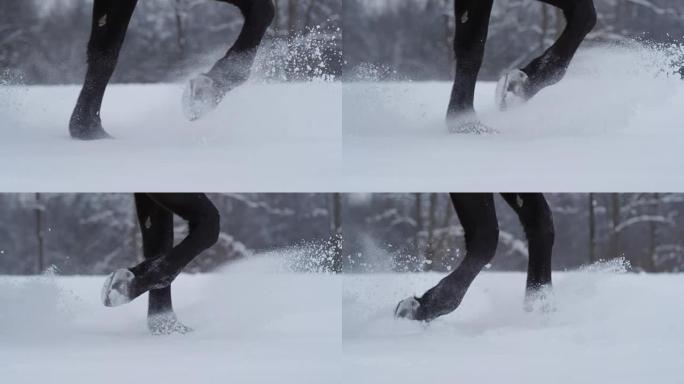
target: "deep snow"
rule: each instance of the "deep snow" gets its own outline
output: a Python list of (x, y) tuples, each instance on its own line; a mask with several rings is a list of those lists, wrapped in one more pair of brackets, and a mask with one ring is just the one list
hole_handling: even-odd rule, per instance
[(294, 273), (276, 268), (272, 259), (256, 258), (232, 265), (222, 272), (205, 275), (181, 275), (174, 285), (174, 303), (178, 317), (195, 331), (185, 335), (153, 336), (147, 332), (145, 316), (147, 300), (142, 297), (130, 304), (116, 308), (106, 308), (100, 303), (99, 293), (105, 277), (0, 277), (0, 380), (4, 383), (155, 383), (317, 383), (339, 382), (341, 353), (341, 282), (335, 275)]
[(341, 83), (317, 81), (285, 84), (251, 82), (230, 92), (216, 110), (198, 122), (188, 122), (181, 113), (181, 96), (184, 84), (135, 85), (109, 85), (101, 113), (104, 127), (116, 139), (93, 142), (77, 142), (68, 137), (68, 121), (79, 91), (79, 86), (30, 87), (0, 86), (0, 186), (2, 192), (48, 191), (66, 192), (195, 191), (212, 192), (296, 192), (301, 191), (336, 192), (338, 188), (342, 152), (341, 131)]
[(454, 313), (438, 319), (427, 326), (406, 320), (393, 320), (392, 313), (397, 301), (412, 294), (421, 294), (441, 278), (441, 274), (376, 274), (343, 276), (343, 381), (350, 383), (522, 383), (529, 384), (622, 383), (682, 383), (681, 359), (684, 342), (684, 309), (681, 298), (684, 287), (684, 275), (668, 275), (622, 274), (616, 266), (606, 265), (589, 270), (555, 274), (554, 301), (555, 313), (525, 312), (522, 305), (525, 279), (524, 273), (483, 273), (476, 280), (459, 308)]
[(443, 276), (437, 273), (343, 275), (292, 273), (273, 258), (259, 256), (231, 265), (221, 272), (203, 275), (182, 275), (174, 284), (175, 309), (181, 320), (196, 330), (186, 335), (152, 336), (147, 332), (145, 320), (146, 300), (142, 298), (119, 308), (104, 308), (98, 300), (103, 277), (0, 277), (0, 376), (3, 382), (41, 382), (96, 383), (147, 382), (179, 383), (198, 382), (272, 383), (452, 383), (457, 382), (506, 383), (681, 383), (681, 347), (684, 341), (681, 298), (684, 275), (625, 274), (620, 263), (601, 264), (575, 272), (555, 272), (554, 313), (524, 312), (522, 302), (525, 277), (523, 273), (484, 272), (477, 279), (458, 310), (427, 325), (392, 318), (395, 302), (411, 294), (420, 294)]
[(396, 192), (485, 191), (604, 192), (627, 191), (652, 192), (684, 192), (682, 172), (684, 137), (684, 81), (671, 74), (675, 53), (639, 46), (616, 48), (597, 48), (581, 50), (563, 82), (547, 89), (521, 108), (503, 113), (493, 106), (494, 83), (478, 83), (476, 105), (483, 121), (500, 131), (499, 135), (448, 135), (444, 119), (451, 83), (364, 82), (250, 83), (231, 92), (215, 112), (196, 123), (184, 120), (179, 103), (183, 84), (151, 85), (112, 85), (106, 94), (102, 113), (104, 126), (117, 139), (84, 144), (68, 139), (67, 124), (79, 87), (0, 87), (0, 189), (4, 192), (24, 191), (97, 192), (163, 191), (252, 192)]
[(494, 105), (495, 82), (478, 83), (476, 91), (476, 107), (483, 122), (501, 132), (494, 135), (456, 135), (448, 133), (444, 120), (451, 84), (446, 82), (423, 83), (373, 82), (345, 83), (343, 87), (343, 125), (345, 181), (358, 191), (379, 192), (455, 191), (464, 192), (498, 191), (593, 192), (637, 191), (641, 192), (684, 191), (682, 172), (684, 137), (684, 82), (671, 73), (676, 47), (669, 47), (670, 51), (640, 46), (618, 48), (602, 47), (580, 51), (562, 82), (543, 91), (524, 106), (508, 112), (499, 112)]

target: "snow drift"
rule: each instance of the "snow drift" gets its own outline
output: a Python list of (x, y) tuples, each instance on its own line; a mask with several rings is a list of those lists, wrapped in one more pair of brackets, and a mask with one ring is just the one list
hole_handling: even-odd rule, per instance
[(116, 139), (93, 142), (77, 142), (68, 137), (68, 121), (80, 88), (76, 86), (3, 86), (0, 90), (0, 188), (4, 192), (37, 191), (80, 192), (181, 191), (252, 192), (336, 191), (342, 154), (341, 133), (341, 87), (338, 82), (317, 81), (285, 84), (252, 82), (233, 90), (214, 111), (200, 121), (190, 123), (182, 115), (180, 100), (184, 84), (130, 85), (111, 85), (106, 92), (102, 110), (103, 127)]
[(679, 275), (625, 274), (620, 264), (608, 263), (572, 272), (555, 273), (554, 312), (525, 312), (523, 308), (525, 277), (523, 273), (484, 273), (478, 276), (458, 310), (425, 326), (414, 322), (393, 319), (392, 314), (396, 302), (411, 294), (421, 294), (443, 277), (438, 273), (349, 275), (343, 278), (343, 381), (357, 383), (442, 383), (451, 382), (578, 383), (639, 383), (648, 382), (677, 383), (680, 379), (679, 358), (684, 335), (683, 310), (678, 297), (684, 286), (684, 277)]
[(146, 329), (146, 298), (141, 298), (128, 305), (116, 309), (106, 308), (99, 302), (99, 293), (104, 277), (0, 277), (0, 358), (3, 362), (2, 382), (120, 383), (125, 382), (153, 382), (161, 380), (165, 383), (212, 382), (226, 381), (245, 383), (311, 383), (334, 382), (339, 379), (341, 313), (339, 301), (341, 284), (334, 275), (289, 272), (273, 257), (256, 257), (235, 264), (218, 273), (203, 275), (182, 275), (174, 284), (174, 304), (180, 320), (196, 330), (187, 335), (151, 336)]
[(479, 83), (476, 92), (476, 107), (483, 122), (501, 132), (496, 135), (451, 135), (447, 133), (444, 117), (451, 87), (451, 83), (345, 83), (343, 87), (343, 117), (345, 179), (366, 191), (454, 191), (530, 190), (550, 192), (571, 192), (631, 190), (648, 191), (676, 191), (684, 189), (684, 180), (681, 176), (681, 147), (684, 142), (682, 127), (684, 98), (684, 84), (672, 63), (682, 56), (681, 47), (651, 47), (636, 44), (622, 47), (599, 47), (580, 51), (563, 81), (544, 90), (523, 107), (500, 113), (493, 104), (495, 83)]

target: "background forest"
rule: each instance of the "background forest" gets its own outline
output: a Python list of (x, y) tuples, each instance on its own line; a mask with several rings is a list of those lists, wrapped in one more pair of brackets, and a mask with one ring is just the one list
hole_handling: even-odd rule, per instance
[[(684, 207), (684, 194), (546, 194), (553, 212), (556, 232), (553, 265), (556, 270), (572, 269), (601, 260), (623, 258), (631, 264), (634, 271), (660, 272), (676, 272), (684, 270), (684, 220), (679, 216)], [(388, 194), (346, 195), (343, 216), (345, 254), (348, 258), (346, 268), (352, 271), (406, 271), (427, 270), (446, 271), (457, 265), (464, 252), (463, 232), (447, 194)], [(491, 266), (494, 270), (527, 270), (527, 244), (518, 218), (501, 198), (497, 197), (496, 202), (500, 228), (498, 253)]]
[[(208, 0), (140, 0), (134, 13), (112, 82), (161, 82), (178, 81), (198, 72), (205, 71), (227, 51), (237, 37), (244, 20), (236, 7), (223, 2)], [(2, 0), (0, 4), (0, 70), (9, 81), (19, 81), (30, 84), (51, 84), (80, 83), (85, 73), (86, 45), (89, 36), (93, 0)], [(257, 77), (279, 80), (298, 80), (316, 78), (329, 78), (341, 73), (341, 0), (274, 0), (277, 7), (276, 18), (263, 43), (254, 73)]]
[[(458, 264), (463, 253), (463, 233), (447, 194), (215, 194), (209, 195), (221, 213), (222, 227), (219, 242), (190, 265), (189, 272), (210, 271), (227, 262), (256, 253), (285, 248), (291, 253), (297, 253), (304, 263), (317, 270), (336, 271), (446, 271)], [(1, 194), (0, 200), (0, 274), (34, 274), (54, 264), (63, 274), (102, 274), (140, 259), (140, 237), (131, 194)], [(622, 257), (629, 261), (634, 271), (659, 272), (676, 272), (684, 270), (684, 220), (679, 216), (684, 207), (684, 194), (548, 194), (548, 198), (554, 214), (556, 241), (554, 249), (554, 269), (572, 269), (598, 261)], [(501, 199), (496, 198), (501, 232), (498, 253), (491, 267), (496, 270), (526, 270), (527, 248), (522, 229), (514, 213)], [(179, 219), (176, 223), (176, 240), (181, 239), (188, 227)], [(341, 234), (344, 238), (343, 245), (333, 239)]]
[[(453, 0), (344, 0), (343, 14), (345, 77), (354, 80), (385, 79), (448, 80), (452, 78), (454, 60), (452, 51), (454, 23)], [(537, 56), (552, 44), (564, 27), (565, 21), (560, 10), (535, 0), (495, 0), (489, 30), (484, 63), (480, 74), (482, 79), (494, 80), (507, 68), (519, 67)], [(670, 43), (681, 43), (684, 36), (684, 2), (680, 0), (594, 0), (598, 15), (598, 25), (585, 41), (584, 46), (600, 43), (624, 43), (632, 38), (647, 42)]]
[[(53, 265), (63, 274), (103, 274), (141, 260), (141, 238), (132, 194), (0, 194), (0, 274), (29, 274), (38, 273)], [(340, 195), (330, 194), (210, 194), (221, 215), (221, 231), (218, 242), (189, 265), (187, 272), (210, 271), (227, 262), (259, 252), (288, 248), (290, 255), (302, 259), (292, 261), (306, 264), (307, 269), (326, 270), (338, 268), (333, 262), (339, 259), (339, 242), (335, 240), (341, 231)], [(175, 217), (175, 240), (180, 242), (187, 232), (187, 224)]]
[[(266, 38), (254, 74), (259, 78), (282, 81), (318, 78), (336, 78), (342, 74), (348, 79), (390, 79), (445, 80), (452, 78), (453, 62), (452, 46), (454, 25), (452, 0), (276, 0), (277, 17)], [(113, 82), (153, 82), (178, 81), (207, 68), (226, 51), (240, 30), (242, 19), (235, 7), (212, 0), (139, 0)], [(81, 83), (85, 69), (85, 48), (89, 33), (92, 0), (3, 0), (0, 4), (0, 70), (5, 80), (45, 84)], [(518, 66), (534, 57), (551, 44), (564, 26), (564, 19), (557, 9), (533, 0), (496, 0), (493, 12), (485, 62), (481, 75), (485, 79), (494, 79), (506, 68)], [(599, 24), (584, 44), (625, 42), (630, 39), (662, 43), (680, 43), (684, 35), (684, 3), (680, 0), (595, 0)]]

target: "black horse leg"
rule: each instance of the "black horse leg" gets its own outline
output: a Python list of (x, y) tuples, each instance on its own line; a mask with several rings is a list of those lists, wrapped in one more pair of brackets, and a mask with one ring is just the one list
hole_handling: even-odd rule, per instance
[(545, 87), (556, 83), (562, 79), (571, 61), (580, 45), (586, 36), (596, 26), (597, 18), (593, 0), (538, 0), (559, 8), (563, 11), (567, 24), (565, 29), (555, 43), (539, 57), (534, 60), (522, 70), (529, 77), (529, 81), (525, 88), (525, 96), (528, 100)]
[(467, 115), (474, 113), (474, 95), (477, 78), (483, 59), (488, 30), (489, 21), (493, 0), (454, 0), (456, 27), (454, 41), (454, 49), (456, 61), (455, 78), (451, 94), (447, 115), (447, 120), (458, 120)]
[(69, 129), (70, 134), (74, 139), (91, 140), (111, 137), (102, 128), (100, 116), (100, 109), (106, 87), (117, 63), (118, 55), (124, 40), (130, 19), (138, 0), (94, 0), (91, 34), (87, 50), (88, 67), (84, 83), (70, 120)]
[(529, 253), (527, 283), (526, 285), (528, 293), (532, 295), (543, 288), (551, 286), (552, 278), (552, 250), (554, 242), (555, 234), (551, 211), (545, 197), (541, 193), (525, 194), (516, 194), (509, 193), (501, 195), (514, 210), (518, 216), (523, 226), (528, 242), (528, 249)]
[[(173, 310), (171, 295), (171, 282), (190, 261), (202, 251), (214, 243), (218, 232), (218, 215), (214, 207), (203, 194), (135, 194), (137, 215), (142, 235), (145, 261), (130, 269), (134, 276), (131, 293), (133, 298), (149, 290), (148, 315), (148, 327), (153, 334), (185, 333), (191, 330), (179, 322)], [(173, 244), (173, 216), (175, 212), (190, 222), (190, 233), (186, 239), (174, 249)]]
[(494, 202), (492, 194), (450, 194), (451, 199), (465, 233), (466, 256), (457, 268), (434, 287), (427, 291), (422, 297), (417, 299), (420, 304), (416, 314), (416, 320), (422, 320), (429, 321), (437, 317), (454, 311), (460, 304), (467, 290), (477, 275), (491, 260), (494, 256), (497, 248), (499, 231)]
[(230, 90), (238, 86), (248, 79), (256, 55), (257, 49), (273, 19), (275, 14), (275, 7), (272, 0), (220, 0), (234, 5), (239, 8), (244, 17), (245, 21), (241, 31), (236, 41), (223, 58), (217, 61), (207, 74), (216, 84), (221, 97)]
[(184, 194), (180, 193), (166, 194), (154, 193), (156, 194), (147, 194), (148, 198), (162, 208), (179, 216), (188, 222), (189, 228), (189, 233), (180, 243), (167, 252), (146, 260), (130, 269), (135, 276), (135, 287), (131, 298), (136, 297), (149, 290), (167, 288), (182, 270), (188, 264), (203, 251), (210, 247), (217, 241), (219, 232), (219, 213), (205, 194)]
[[(136, 210), (140, 229), (142, 234), (143, 255), (146, 260), (153, 259), (170, 252), (173, 247), (173, 213), (160, 206), (146, 194), (139, 193), (135, 195)], [(158, 289), (149, 290), (148, 317), (164, 313), (173, 312), (171, 296), (171, 286)]]

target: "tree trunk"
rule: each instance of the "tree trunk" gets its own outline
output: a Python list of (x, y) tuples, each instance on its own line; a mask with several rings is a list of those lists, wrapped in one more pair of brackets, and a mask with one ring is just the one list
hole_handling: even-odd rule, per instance
[(436, 244), (435, 249), (441, 252), (445, 255), (449, 249), (448, 245), (448, 241), (450, 237), (450, 231), (449, 231), (451, 220), (453, 216), (454, 210), (451, 205), (451, 201), (447, 197), (446, 205), (445, 214), (441, 228), (443, 232)]
[(620, 222), (620, 195), (614, 192), (611, 196), (612, 226), (610, 248), (611, 253), (608, 258), (609, 259), (615, 258), (621, 256), (621, 253), (619, 247), (619, 234), (617, 228)]
[[(653, 221), (649, 221), (649, 248), (647, 257), (643, 266), (643, 269), (648, 272), (655, 272), (656, 266), (656, 260), (657, 234), (657, 224)], [(657, 201), (653, 205), (652, 211), (654, 216), (658, 216), (660, 213), (660, 206), (659, 202), (660, 196), (658, 193), (653, 194), (653, 199)]]
[(421, 250), (420, 243), (421, 232), (423, 227), (422, 214), (421, 194), (416, 192), (415, 197), (415, 221), (416, 225), (415, 229), (414, 250), (414, 259), (417, 259), (419, 255)]
[(37, 262), (38, 274), (42, 273), (45, 268), (44, 252), (43, 223), (43, 212), (44, 208), (42, 200), (42, 197), (40, 193), (35, 193), (35, 225), (36, 223), (35, 231), (37, 243), (37, 255), (38, 257)]
[(294, 38), (297, 32), (298, 26), (298, 0), (288, 0), (288, 32), (290, 39)]
[(598, 261), (596, 257), (596, 232), (595, 209), (595, 196), (593, 193), (589, 193), (589, 259), (590, 263), (594, 263)]
[(142, 248), (138, 238), (140, 235), (140, 242), (142, 239), (141, 229), (139, 226), (137, 214), (137, 208), (135, 202), (135, 198), (133, 198), (131, 203), (132, 207), (132, 213), (131, 217), (132, 223), (130, 234), (131, 238), (131, 248), (132, 254), (135, 258), (135, 260), (143, 261)]
[(185, 51), (186, 43), (184, 23), (184, 19), (183, 0), (176, 0), (174, 8), (175, 15), (176, 31), (177, 33), (176, 38), (176, 42), (178, 51), (179, 61), (182, 62), (185, 58), (186, 53)]
[(342, 273), (342, 243), (343, 239), (342, 216), (342, 197), (341, 193), (334, 193), (332, 197), (332, 221), (333, 247), (333, 271), (336, 273)]
[(434, 236), (436, 216), (437, 194), (435, 193), (430, 193), (429, 198), (428, 222), (427, 235), (427, 246), (425, 254), (425, 259), (424, 270), (429, 271), (433, 269), (434, 265), (434, 258), (435, 252), (434, 245)]

